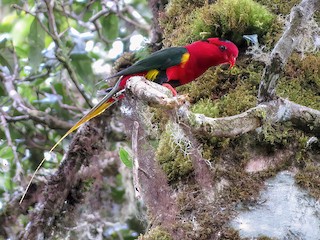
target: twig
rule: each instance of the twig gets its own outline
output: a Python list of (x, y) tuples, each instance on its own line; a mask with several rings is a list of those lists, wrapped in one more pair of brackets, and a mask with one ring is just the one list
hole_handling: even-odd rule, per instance
[(28, 115), (14, 116), (15, 117), (8, 116), (6, 113), (5, 117), (7, 122), (9, 123), (14, 122), (12, 123), (23, 121), (30, 120), (30, 116)]
[(57, 47), (57, 49), (55, 53), (57, 58), (62, 64), (66, 69), (70, 77), (70, 78), (76, 87), (79, 92), (85, 100), (87, 104), (91, 107), (93, 107), (93, 106), (90, 100), (80, 86), (78, 82), (79, 82), (76, 74), (70, 63), (68, 56), (66, 56), (65, 51), (64, 45), (61, 40), (60, 37), (56, 23), (56, 22), (53, 10), (54, 5), (54, 1), (50, 0), (45, 0), (48, 12), (47, 15), (48, 15), (49, 29), (51, 33), (50, 35), (55, 43)]
[(135, 192), (136, 199), (141, 197), (141, 187), (139, 183), (139, 176), (138, 172), (140, 167), (139, 168), (138, 153), (138, 149), (139, 123), (136, 121), (135, 120), (133, 124), (132, 135), (132, 143), (133, 161), (133, 181)]
[(50, 68), (46, 68), (46, 72), (35, 75), (29, 76), (22, 79), (19, 81), (28, 81), (30, 82), (38, 79), (39, 78), (43, 78), (49, 76), (50, 72)]
[[(129, 5), (128, 5), (121, 11), (118, 10), (117, 15), (122, 19), (130, 24), (134, 25), (135, 27), (139, 28), (148, 32), (150, 32), (151, 29), (150, 26), (138, 12), (133, 8)], [(131, 18), (127, 17), (122, 13), (127, 12), (131, 17)], [(132, 17), (134, 19), (131, 19)]]
[[(75, 111), (80, 112), (78, 111), (83, 112), (86, 110), (81, 108), (80, 107), (71, 105), (65, 104), (62, 102), (61, 98), (57, 98), (59, 99), (57, 100), (59, 104), (60, 107), (67, 110)], [(53, 88), (55, 87), (51, 85), (50, 87), (53, 93), (57, 95), (58, 95), (58, 94), (55, 88)]]
[(7, 141), (8, 146), (12, 149), (13, 154), (14, 158), (14, 162), (16, 166), (14, 181), (21, 183), (21, 176), (23, 171), (21, 165), (19, 157), (18, 158), (17, 148), (13, 143), (10, 132), (8, 124), (4, 115), (2, 111), (0, 111), (0, 114), (1, 124), (4, 130), (4, 131)]
[(89, 19), (89, 23), (90, 22), (94, 23), (96, 21), (101, 17), (105, 15), (110, 13), (110, 9), (106, 9), (106, 8), (98, 12)]
[(38, 15), (38, 13), (34, 13), (16, 4), (14, 4), (11, 6), (15, 9), (17, 9), (26, 13), (30, 15), (35, 17), (36, 18), (43, 29), (48, 35), (52, 37), (52, 35), (48, 28), (46, 27), (40, 19)]

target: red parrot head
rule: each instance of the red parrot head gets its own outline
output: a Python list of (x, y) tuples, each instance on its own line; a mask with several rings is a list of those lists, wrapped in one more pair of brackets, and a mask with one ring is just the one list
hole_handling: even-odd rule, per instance
[(218, 51), (222, 62), (220, 63), (228, 63), (230, 64), (230, 68), (232, 68), (234, 65), (238, 56), (239, 51), (237, 47), (233, 42), (226, 40), (225, 40), (218, 38), (209, 38), (207, 39), (208, 43), (212, 44), (218, 47), (219, 51)]

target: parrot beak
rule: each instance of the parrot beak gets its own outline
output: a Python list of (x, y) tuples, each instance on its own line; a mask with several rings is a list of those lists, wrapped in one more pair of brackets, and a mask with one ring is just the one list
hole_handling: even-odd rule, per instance
[(230, 66), (229, 69), (230, 69), (234, 66), (236, 61), (236, 57), (232, 56), (229, 58), (229, 62)]

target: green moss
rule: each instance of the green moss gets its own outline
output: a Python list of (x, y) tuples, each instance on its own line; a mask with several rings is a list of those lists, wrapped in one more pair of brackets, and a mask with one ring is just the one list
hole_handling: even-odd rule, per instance
[[(166, 11), (167, 15), (160, 21), (164, 29), (164, 33), (166, 40), (166, 45), (181, 45), (191, 41), (200, 39), (202, 36), (207, 37), (223, 37), (237, 43), (241, 42), (243, 34), (258, 34), (260, 38), (269, 31), (275, 20), (275, 16), (262, 5), (252, 0), (218, 0), (212, 5), (204, 4), (201, 0), (199, 5), (203, 5), (202, 7), (194, 8), (189, 8), (187, 3), (186, 6), (181, 4), (182, 0), (173, 0)], [(179, 36), (174, 38), (170, 38), (172, 35)]]
[(309, 162), (308, 162), (304, 168), (298, 173), (296, 174), (295, 178), (297, 183), (301, 186), (305, 188), (307, 188), (311, 195), (315, 197), (316, 199), (320, 199), (320, 180), (319, 175), (320, 171), (320, 167), (319, 163)]
[(179, 134), (177, 133), (172, 133), (168, 127), (167, 130), (162, 133), (158, 148), (156, 153), (156, 157), (167, 176), (169, 181), (175, 181), (179, 179), (188, 175), (193, 172), (193, 168), (192, 163), (187, 154), (186, 149), (187, 148), (186, 144), (183, 140), (179, 142), (179, 146), (172, 138), (172, 134)]
[[(202, 76), (197, 79), (197, 81), (194, 81), (189, 84), (182, 86), (178, 88), (179, 93), (185, 94), (189, 94), (188, 95), (192, 102), (194, 102), (198, 101), (202, 99), (211, 98), (213, 93), (218, 85), (220, 85), (220, 81), (218, 77), (218, 73), (220, 68), (219, 67), (214, 70), (209, 70), (205, 72)], [(227, 77), (226, 80), (228, 79)]]
[(275, 19), (275, 15), (270, 12), (263, 6), (252, 0), (218, 0), (216, 3), (209, 6), (204, 7), (195, 13), (194, 19), (191, 23), (192, 29), (192, 34), (198, 35), (202, 32), (209, 32), (211, 36), (219, 36), (233, 41), (238, 44), (241, 41), (244, 34), (257, 34), (261, 37), (269, 30), (272, 25), (272, 23)]
[(238, 114), (255, 106), (256, 106), (257, 102), (256, 95), (256, 91), (255, 87), (251, 88), (250, 87), (249, 83), (245, 82), (229, 92), (227, 95), (223, 96), (219, 102), (218, 101), (218, 106), (220, 114), (220, 116), (230, 116)]
[(143, 237), (139, 237), (139, 239), (144, 240), (171, 240), (173, 239), (168, 232), (167, 232), (160, 227), (157, 227), (153, 228), (146, 234)]
[(298, 0), (289, 0), (285, 1), (281, 0), (255, 0), (258, 2), (264, 5), (270, 9), (273, 13), (278, 14), (286, 15), (290, 13), (291, 9), (294, 5), (298, 4), (302, 1)]
[(213, 155), (213, 151), (212, 146), (207, 145), (205, 144), (202, 148), (202, 156), (203, 158), (208, 160), (212, 159)]
[(276, 90), (278, 95), (282, 97), (288, 98), (296, 103), (320, 110), (320, 95), (314, 92), (320, 92), (320, 59), (319, 55), (309, 55), (302, 59), (300, 55), (294, 54), (286, 66), (285, 72), (285, 76), (279, 82)]
[(271, 238), (267, 236), (260, 236), (256, 239), (259, 240), (276, 240), (276, 238)]
[(187, 14), (188, 12), (192, 11), (192, 9), (204, 6), (206, 2), (205, 0), (173, 0), (169, 1), (166, 11), (167, 15), (174, 18), (175, 17), (181, 13)]
[(240, 240), (242, 239), (239, 234), (239, 231), (232, 228), (226, 228), (224, 232), (221, 233), (221, 236), (220, 240)]
[(207, 98), (208, 99), (202, 99), (196, 103), (192, 106), (191, 111), (195, 113), (203, 114), (208, 117), (212, 117), (213, 118), (218, 116), (219, 114), (219, 110), (217, 106), (212, 100)]
[(191, 12), (195, 9), (204, 5), (206, 1), (202, 0), (199, 1), (195, 0), (187, 1), (189, 0), (171, 0), (167, 6), (165, 14), (161, 15), (159, 19), (159, 22), (163, 29), (165, 39), (163, 42), (165, 46), (180, 45), (184, 45), (189, 42), (199, 39), (199, 35), (197, 39), (193, 39), (189, 36), (189, 29), (188, 29), (190, 21), (189, 18)]
[(293, 143), (298, 141), (298, 140), (300, 136), (300, 131), (296, 130), (295, 131), (292, 127), (290, 123), (276, 124), (272, 124), (269, 122), (265, 122), (261, 128), (261, 130), (258, 135), (258, 141), (261, 143), (267, 144), (274, 147), (281, 147), (288, 146)]

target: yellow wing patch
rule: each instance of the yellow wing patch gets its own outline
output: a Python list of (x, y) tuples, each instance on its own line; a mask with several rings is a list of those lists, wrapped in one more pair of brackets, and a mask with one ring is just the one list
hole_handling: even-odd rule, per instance
[(181, 66), (183, 69), (185, 65), (188, 61), (190, 57), (190, 54), (188, 53), (184, 53), (181, 58)]
[(153, 70), (149, 70), (145, 76), (146, 79), (153, 81), (156, 79), (159, 73), (160, 72), (156, 69), (151, 69)]

